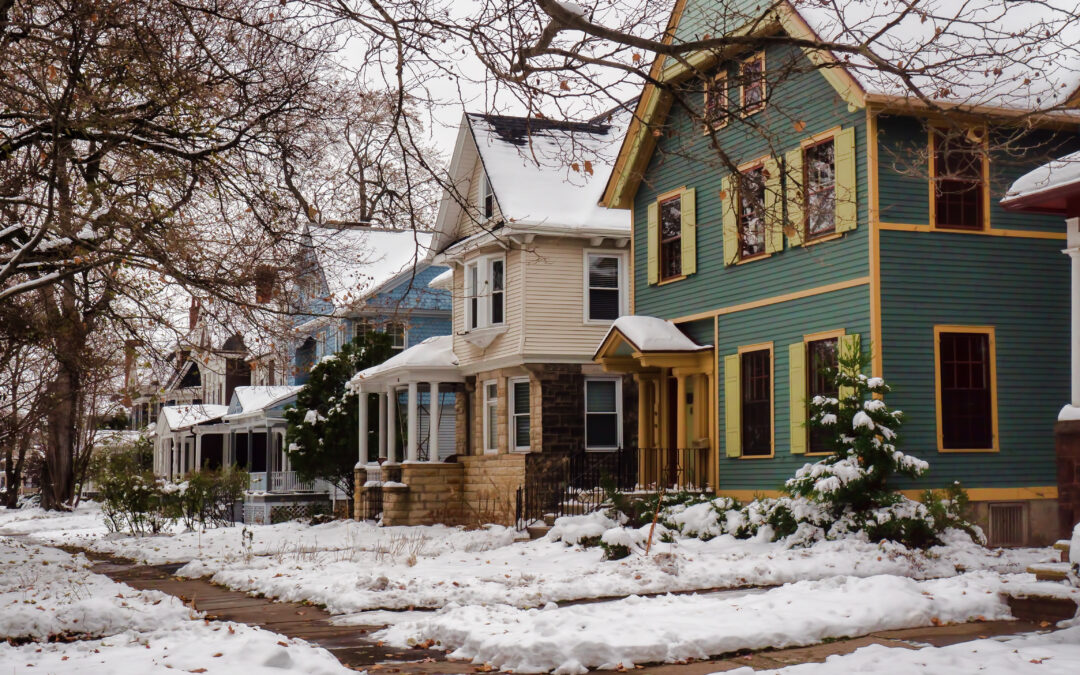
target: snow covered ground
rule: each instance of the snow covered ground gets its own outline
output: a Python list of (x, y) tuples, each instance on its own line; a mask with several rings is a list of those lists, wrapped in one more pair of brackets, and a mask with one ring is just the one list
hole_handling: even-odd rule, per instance
[[(119, 675), (184, 671), (195, 672), (244, 672), (251, 675), (318, 673), (328, 675), (348, 672), (329, 652), (276, 634), (238, 624), (207, 622), (175, 598), (155, 591), (139, 591), (89, 571), (90, 563), (83, 555), (74, 556), (57, 549), (0, 535), (0, 673), (17, 672), (77, 673), (115, 673)], [(43, 642), (57, 635), (73, 642)]]

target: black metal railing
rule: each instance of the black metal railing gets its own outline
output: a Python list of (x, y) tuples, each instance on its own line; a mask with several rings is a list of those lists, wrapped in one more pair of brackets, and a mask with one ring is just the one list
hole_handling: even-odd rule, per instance
[(700, 490), (707, 487), (709, 448), (625, 448), (614, 452), (570, 454), (549, 465), (546, 470), (527, 474), (525, 483), (517, 489), (515, 514), (518, 529), (524, 529), (549, 517), (586, 514), (599, 509), (606, 500), (608, 488), (624, 492), (654, 493), (662, 490)]

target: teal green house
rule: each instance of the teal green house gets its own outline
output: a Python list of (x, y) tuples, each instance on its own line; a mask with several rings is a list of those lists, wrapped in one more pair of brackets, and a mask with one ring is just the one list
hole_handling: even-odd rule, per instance
[[(666, 347), (655, 329), (625, 321), (616, 324), (595, 356), (607, 370), (634, 374), (639, 386), (638, 451), (661, 459), (640, 464), (678, 473), (678, 480), (739, 498), (775, 494), (796, 469), (829, 450), (805, 427), (807, 398), (830, 393), (819, 368), (836, 363), (837, 352), (857, 348), (867, 357), (867, 375), (884, 377), (892, 389), (887, 403), (905, 413), (900, 447), (931, 463), (926, 478), (904, 486), (914, 492), (962, 482), (993, 544), (1011, 545), (1051, 541), (1058, 535), (1053, 424), (1069, 393), (1069, 269), (1062, 218), (1004, 211), (998, 203), (1015, 178), (1077, 144), (1077, 125), (1035, 117), (1031, 130), (990, 126), (979, 116), (930, 111), (854, 68), (817, 68), (829, 57), (775, 43), (759, 52), (696, 53), (684, 63), (657, 60), (650, 74), (675, 88), (645, 87), (602, 201), (604, 205), (632, 210), (632, 315), (666, 319), (696, 344), (691, 348)], [(754, 23), (757, 31), (812, 37), (830, 28), (827, 15), (782, 3)], [(667, 38), (686, 41), (706, 32), (709, 1), (678, 0)], [(984, 107), (1017, 110), (1017, 100), (985, 89)], [(1050, 95), (1075, 97), (1075, 89), (1054, 85)], [(998, 151), (1023, 142), (1024, 153)], [(733, 22), (714, 31), (740, 29)]]

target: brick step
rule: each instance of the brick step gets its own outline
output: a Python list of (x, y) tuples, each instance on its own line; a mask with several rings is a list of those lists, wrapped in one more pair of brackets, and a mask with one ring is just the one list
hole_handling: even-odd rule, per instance
[(1075, 617), (1078, 611), (1077, 602), (1072, 599), (1048, 596), (1034, 596), (1018, 597), (1008, 596), (1006, 600), (1014, 617), (1020, 620), (1037, 623), (1046, 622), (1054, 623)]
[(1027, 572), (1035, 574), (1037, 581), (1066, 581), (1069, 568), (1069, 563), (1041, 563), (1031, 565), (1027, 568)]
[(1069, 562), (1069, 559), (1071, 544), (1070, 540), (1057, 540), (1053, 545), (1053, 548), (1060, 551), (1060, 558), (1062, 562)]
[(551, 527), (547, 525), (536, 525), (526, 528), (526, 530), (530, 539), (534, 540), (542, 538), (550, 531)]

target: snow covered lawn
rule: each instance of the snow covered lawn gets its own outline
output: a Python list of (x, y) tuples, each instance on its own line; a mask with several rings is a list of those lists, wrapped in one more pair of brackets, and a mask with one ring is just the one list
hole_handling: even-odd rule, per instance
[[(199, 672), (239, 672), (254, 674), (318, 673), (333, 674), (349, 672), (327, 651), (276, 634), (238, 624), (208, 623), (175, 598), (155, 591), (140, 591), (91, 572), (88, 559), (36, 544), (0, 536), (0, 672), (18, 672), (30, 667), (52, 673), (163, 673), (177, 670)], [(42, 640), (57, 636), (75, 641), (47, 643)], [(11, 646), (4, 639), (26, 644)]]
[(745, 649), (780, 648), (814, 644), (828, 638), (857, 636), (884, 630), (962, 622), (1011, 618), (1008, 607), (999, 594), (1009, 579), (995, 573), (977, 572), (940, 580), (918, 581), (894, 576), (838, 577), (816, 581), (803, 581), (758, 593), (727, 593), (627, 598), (620, 601), (523, 610), (504, 605), (449, 607), (418, 621), (397, 624), (375, 635), (393, 645), (406, 646), (429, 641), (453, 651), (449, 656), (523, 673), (584, 673), (589, 668), (632, 668), (635, 664), (699, 659)]

